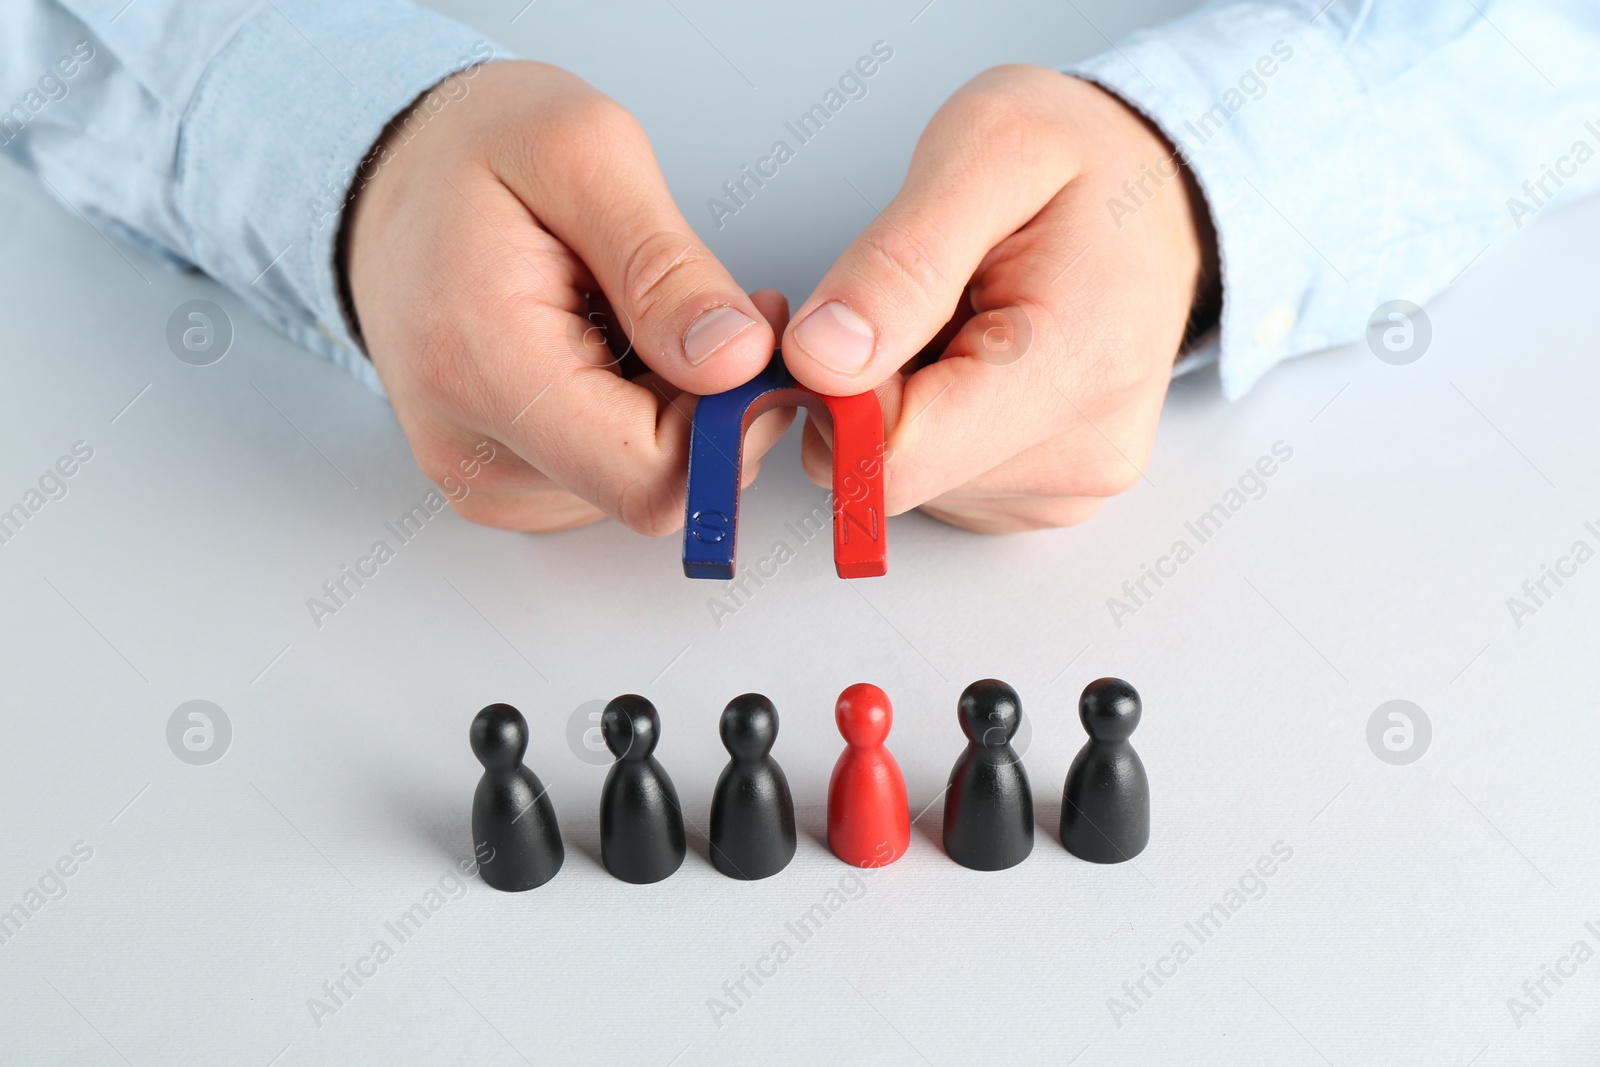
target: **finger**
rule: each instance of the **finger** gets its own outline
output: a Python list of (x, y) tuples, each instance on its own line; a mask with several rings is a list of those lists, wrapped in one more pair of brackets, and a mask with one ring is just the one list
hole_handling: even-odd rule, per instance
[[(602, 360), (558, 361), (551, 376), (538, 373), (547, 361), (534, 354), (520, 394), (537, 392), (541, 400), (519, 422), (528, 425), (506, 436), (513, 450), (528, 459), (527, 474), (539, 479), (548, 470), (552, 480), (637, 530), (655, 535), (673, 531), (681, 525), (684, 502), (688, 439), (697, 399), (652, 370), (631, 381), (620, 377)], [(570, 506), (546, 515), (548, 505), (533, 501), (519, 503), (508, 494), (495, 501), (494, 515), (517, 528), (540, 529), (569, 528), (591, 520), (581, 507)], [(794, 416), (793, 409), (777, 409), (757, 418), (746, 433), (743, 484), (749, 485), (759, 473), (762, 456), (784, 435)], [(753, 293), (752, 302), (775, 329), (780, 329), (787, 318), (787, 301), (776, 289)], [(592, 404), (574, 403), (571, 391), (579, 383), (596, 394)], [(530, 326), (528, 338), (549, 338), (549, 331)], [(655, 418), (654, 438), (641, 431), (650, 417)], [(617, 431), (630, 425), (640, 429), (638, 437)], [(487, 387), (483, 392), (494, 396), (505, 391)], [(507, 478), (522, 477), (507, 467)]]
[[(963, 88), (933, 117), (917, 146), (904, 187), (835, 263), (796, 314), (782, 342), (788, 366), (799, 381), (823, 393), (846, 396), (876, 386), (913, 357), (950, 321), (973, 273), (992, 247), (1028, 222), (1076, 173), (1078, 162), (1065, 134), (1065, 123), (1041, 123), (1035, 110), (1052, 107), (1052, 93), (1027, 94), (1000, 82), (1015, 79), (1015, 71), (984, 74)], [(1065, 76), (1042, 70), (1040, 74), (1060, 81)], [(1060, 128), (1060, 135), (1038, 132)]]
[[(783, 436), (796, 415), (793, 408), (775, 408), (759, 416), (744, 433), (745, 485), (753, 480), (762, 456)], [(653, 371), (631, 380), (637, 384), (653, 389), (665, 403), (674, 406), (682, 417), (692, 423), (694, 412), (700, 399), (671, 385)]]
[(982, 497), (975, 496), (949, 500), (942, 498), (923, 505), (919, 510), (945, 523), (978, 533), (1001, 535), (1076, 525), (1093, 516), (1105, 503), (1104, 498)]
[[(892, 515), (977, 483), (993, 491), (1040, 494), (1053, 497), (1117, 495), (1141, 479), (1160, 412), (1161, 381), (1137, 386), (1143, 396), (1130, 399), (1120, 390), (1112, 402), (1096, 396), (1097, 385), (1069, 373), (1059, 382), (1040, 374), (1018, 375), (1014, 381), (995, 381), (1001, 373), (975, 360), (946, 360), (908, 382), (907, 410), (915, 412), (890, 434), (886, 507)], [(1016, 434), (996, 433), (992, 424), (995, 411), (1006, 411)], [(1036, 440), (1064, 426), (1070, 431), (1052, 442)], [(1041, 451), (1053, 457), (1047, 464), (1027, 459)]]
[[(779, 407), (764, 413), (757, 417), (745, 433), (741, 477), (742, 485), (749, 486), (757, 478), (764, 454), (782, 438), (792, 424), (796, 413), (794, 409)], [(751, 293), (751, 300), (768, 323), (775, 337), (781, 334), (789, 319), (789, 306), (786, 298), (779, 290), (764, 289)]]
[[(584, 360), (562, 358), (561, 332), (535, 322), (509, 336), (497, 335), (495, 342), (509, 355), (487, 360), (489, 366), (503, 368), (517, 385), (485, 390), (491, 396), (542, 396), (504, 436), (511, 448), (558, 485), (637, 530), (654, 535), (672, 532), (682, 524), (689, 436), (696, 396), (681, 391), (663, 376), (652, 372), (630, 382), (612, 369)], [(791, 410), (777, 410), (755, 420), (746, 435), (745, 485), (757, 475), (762, 455), (784, 434), (794, 414)], [(788, 308), (780, 293), (761, 292), (751, 304), (781, 327)], [(588, 520), (580, 508), (565, 511), (570, 525)], [(535, 317), (563, 318), (561, 309), (544, 308)], [(524, 505), (538, 522), (550, 522), (533, 504)]]
[(570, 529), (606, 518), (605, 513), (560, 486), (513, 451), (505, 442), (482, 436), (469, 446), (460, 436), (429, 434), (417, 438), (417, 456), (425, 471), (458, 515), (474, 523), (531, 533)]
[(1070, 431), (1022, 452), (989, 471), (922, 504), (920, 510), (949, 523), (984, 533), (1007, 533), (1074, 525), (1094, 515), (1105, 500), (1126, 490), (1144, 476), (1129, 453), (1113, 449), (1097, 428), (1082, 420)]
[(496, 166), (500, 176), (549, 230), (580, 257), (594, 275), (645, 363), (676, 386), (701, 395), (726, 390), (751, 379), (771, 358), (775, 336), (763, 314), (693, 231), (674, 203), (641, 127), (621, 106), (577, 82), (569, 97), (552, 106), (543, 142), (563, 146), (560, 163), (509, 150)]
[(456, 512), (469, 521), (493, 527), (524, 532), (555, 532), (574, 529), (603, 520), (607, 517), (604, 512), (571, 493), (552, 485), (544, 488), (530, 488), (511, 491), (499, 490), (486, 490), (475, 492), (453, 505)]
[(789, 318), (789, 307), (787, 299), (781, 291), (769, 288), (756, 291), (750, 294), (751, 301), (768, 324), (774, 336), (780, 335), (786, 326)]
[(801, 452), (802, 468), (808, 479), (818, 486), (826, 488), (831, 487), (832, 473), (831, 442), (822, 432), (820, 425), (817, 421), (808, 417), (802, 431)]
[(569, 312), (547, 305), (520, 308), (514, 316), (493, 315), (490, 307), (468, 308), (464, 320), (473, 331), (462, 346), (474, 355), (471, 372), (477, 379), (467, 396), (466, 420), (477, 432), (500, 439), (522, 461), (557, 485), (639, 532), (661, 536), (681, 526), (692, 398), (674, 397), (669, 386), (659, 392), (650, 375), (636, 382), (622, 377), (612, 368), (575, 357), (568, 344)]

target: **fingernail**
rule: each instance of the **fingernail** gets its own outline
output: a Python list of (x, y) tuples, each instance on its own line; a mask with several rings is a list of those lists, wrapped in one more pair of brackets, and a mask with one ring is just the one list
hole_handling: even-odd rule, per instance
[(683, 341), (686, 358), (691, 365), (699, 365), (736, 336), (755, 324), (755, 320), (734, 308), (724, 306), (707, 311), (694, 321), (684, 335)]
[(871, 324), (837, 300), (819, 306), (795, 330), (794, 339), (805, 352), (824, 366), (841, 374), (853, 375), (859, 373), (869, 362), (875, 348), (875, 336)]

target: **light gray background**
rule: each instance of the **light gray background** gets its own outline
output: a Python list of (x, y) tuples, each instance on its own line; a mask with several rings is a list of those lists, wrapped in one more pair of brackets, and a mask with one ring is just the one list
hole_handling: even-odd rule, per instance
[[(841, 583), (819, 538), (720, 629), (706, 606), (719, 587), (682, 578), (677, 537), (650, 541), (614, 525), (533, 538), (437, 519), (320, 631), (304, 602), (427, 491), (385, 404), (276, 335), (206, 278), (177, 275), (105, 239), (9, 168), (1, 171), (0, 502), (9, 505), (80, 438), (95, 456), (0, 554), (5, 734), (0, 741), (0, 908), (10, 907), (79, 840), (94, 856), (0, 951), (0, 1062), (85, 1064), (619, 1063), (1544, 1064), (1591, 1062), (1600, 1032), (1600, 962), (1590, 961), (1519, 1027), (1506, 1004), (1600, 920), (1595, 642), (1600, 563), (1588, 565), (1518, 629), (1504, 602), (1600, 518), (1593, 436), (1600, 377), (1593, 332), (1600, 201), (1553, 213), (1486, 255), (1429, 311), (1435, 340), (1420, 363), (1389, 367), (1359, 346), (1295, 361), (1231, 407), (1206, 373), (1175, 385), (1145, 479), (1084, 527), (998, 540), (969, 535), (915, 515), (892, 522), (889, 577)], [(460, 14), (516, 48), (564, 63), (630, 105), (653, 135), (675, 193), (698, 225), (703, 202), (879, 38), (896, 58), (750, 208), (708, 238), (743, 282), (802, 298), (833, 256), (894, 190), (924, 118), (968, 75), (1001, 60), (1060, 62), (1101, 47), (1100, 34), (1070, 6), (877, 5), (817, 4), (779, 16), (748, 5), (541, 3), (509, 22), (519, 4), (461, 4)], [(596, 809), (603, 772), (568, 749), (568, 716), (585, 703), (640, 690), (664, 711), (663, 760), (700, 827), (722, 759), (714, 725), (726, 699), (753, 688), (774, 698), (803, 827), (800, 855), (780, 877), (743, 885), (714, 872), (698, 835), (682, 872), (653, 888), (619, 884), (597, 864)], [(470, 852), (466, 819), (478, 770), (465, 741), (471, 714), (495, 699), (524, 708), (569, 847), (566, 868), (538, 892), (503, 896), (472, 882), (319, 1028), (306, 1003)], [(881, 873), (719, 1028), (706, 1005), (848, 872), (820, 844), (837, 691), (864, 678), (887, 688), (899, 713), (892, 740), (920, 819), (909, 855)], [(953, 703), (966, 682), (991, 674), (1013, 682), (1028, 708), (1040, 837), (1028, 863), (997, 875), (962, 870), (938, 848), (939, 790), (961, 747)], [(1136, 741), (1154, 786), (1152, 843), (1136, 862), (1101, 868), (1072, 859), (1053, 837), (1083, 683), (1108, 673), (1133, 680), (1147, 707)], [(1280, 439), (1294, 458), (1136, 615), (1115, 627), (1105, 602)], [(1280, 840), (1294, 856), (1120, 1028), (1106, 1006)], [(791, 435), (748, 498), (742, 544), (756, 550), (823, 499), (800, 473)], [(166, 350), (168, 314), (197, 296), (228, 308), (238, 335), (225, 360), (196, 369)], [(232, 718), (232, 749), (209, 767), (184, 764), (166, 748), (167, 717), (192, 699), (214, 700)], [(1371, 711), (1395, 697), (1416, 701), (1432, 719), (1432, 748), (1408, 767), (1380, 763), (1365, 741)], [(1182, 4), (1080, 5), (1110, 37)]]

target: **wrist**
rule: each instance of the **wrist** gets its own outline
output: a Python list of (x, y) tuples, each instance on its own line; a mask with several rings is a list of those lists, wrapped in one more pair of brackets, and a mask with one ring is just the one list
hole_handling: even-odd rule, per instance
[(1222, 288), (1220, 262), (1214, 222), (1202, 188), (1188, 163), (1174, 147), (1173, 152), (1178, 162), (1200, 255), (1200, 266), (1193, 291), (1185, 333), (1180, 353), (1187, 351), (1219, 325), (1222, 307)]
[(439, 138), (443, 124), (434, 120), (448, 110), (461, 111), (481, 72), (494, 58), (493, 49), (485, 48), (486, 53), (421, 92), (387, 122), (353, 173), (342, 206), (334, 252), (337, 289), (352, 335), (365, 351), (365, 335), (360, 318), (358, 275), (364, 275), (367, 262), (372, 258), (373, 235), (384, 231), (405, 208), (396, 200), (405, 198), (394, 189), (408, 184), (396, 173), (407, 169), (408, 160), (422, 161), (431, 149), (410, 146), (413, 141)]
[(1149, 211), (1153, 224), (1143, 230), (1146, 239), (1155, 241), (1154, 257), (1166, 268), (1162, 273), (1169, 284), (1169, 295), (1185, 323), (1180, 352), (1217, 326), (1221, 308), (1221, 276), (1216, 234), (1209, 205), (1182, 149), (1171, 141), (1153, 121), (1126, 101), (1093, 83), (1073, 79), (1094, 97), (1105, 120), (1092, 135), (1105, 142), (1092, 155), (1100, 183), (1108, 187), (1107, 209), (1119, 232), (1133, 228), (1128, 218)]

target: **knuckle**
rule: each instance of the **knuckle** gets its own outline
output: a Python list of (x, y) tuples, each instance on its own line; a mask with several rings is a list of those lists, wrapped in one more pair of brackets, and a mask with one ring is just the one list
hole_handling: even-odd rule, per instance
[(1116, 496), (1131, 489), (1139, 480), (1140, 474), (1129, 460), (1115, 458), (1105, 461), (1086, 465), (1074, 479), (1072, 489), (1075, 495), (1102, 499)]
[(637, 136), (639, 129), (637, 122), (626, 108), (613, 99), (598, 92), (588, 91), (566, 96), (559, 105), (551, 109), (546, 119), (551, 133), (569, 154), (585, 150), (606, 151), (619, 142)]
[(678, 529), (681, 523), (681, 505), (677, 494), (652, 479), (639, 478), (624, 486), (618, 494), (613, 512), (622, 523), (637, 532), (650, 537), (666, 536)]
[(417, 386), (424, 396), (436, 402), (443, 401), (447, 410), (465, 411), (473, 404), (473, 387), (470, 372), (469, 345), (456, 326), (440, 317), (426, 316), (419, 322), (410, 344), (410, 367)]
[(1021, 517), (1021, 521), (1028, 524), (1027, 529), (1048, 529), (1070, 527), (1084, 522), (1099, 510), (1102, 502), (1098, 500), (1088, 500), (1079, 498), (1049, 502), (1031, 513)]
[[(592, 187), (597, 180), (623, 166), (633, 166), (640, 151), (648, 152), (648, 141), (641, 127), (624, 106), (586, 86), (544, 102), (531, 123), (507, 134), (498, 148), (508, 167), (526, 175), (549, 194), (558, 196), (563, 189)], [(552, 169), (530, 166), (530, 161), (557, 159), (560, 167)]]
[(988, 78), (976, 84), (963, 93), (956, 102), (956, 108), (962, 121), (970, 129), (988, 136), (994, 136), (1012, 132), (1028, 115), (1028, 108), (1022, 95), (1015, 91), (1010, 79)]
[(941, 505), (929, 502), (918, 509), (923, 513), (941, 522), (980, 534), (998, 534), (1008, 532), (1003, 520), (991, 513), (974, 511), (965, 507)]
[(689, 285), (686, 281), (701, 265), (702, 257), (694, 240), (682, 234), (667, 230), (656, 230), (645, 236), (629, 254), (622, 274), (624, 297), (636, 322), (653, 325), (661, 316), (665, 307)]
[(941, 303), (946, 288), (944, 281), (923, 243), (899, 228), (885, 223), (877, 223), (864, 232), (860, 239), (862, 249), (874, 264), (887, 269), (889, 276), (899, 280), (901, 287), (909, 286), (914, 293), (929, 304)]
[(431, 397), (453, 397), (462, 386), (460, 370), (455, 359), (436, 346), (424, 343), (418, 350), (413, 366), (418, 384), (425, 394)]
[(1129, 399), (1142, 390), (1150, 376), (1137, 357), (1131, 340), (1124, 335), (1109, 340), (1098, 346), (1095, 358), (1090, 361), (1087, 369), (1089, 383), (1098, 402), (1108, 409), (1115, 410), (1125, 406)]
[(436, 432), (429, 432), (412, 442), (413, 453), (419, 469), (428, 480), (436, 486), (455, 474), (457, 463), (469, 453), (453, 440)]
[(926, 510), (937, 517), (980, 533), (1001, 535), (1069, 527), (1083, 522), (1098, 510), (1101, 502), (1081, 499), (1067, 499), (1043, 501), (1035, 499), (1009, 506), (992, 504), (942, 507), (930, 504)]
[(1165, 367), (1150, 358), (1131, 325), (1105, 320), (1106, 316), (1096, 316), (1090, 326), (1090, 315), (1076, 308), (1036, 310), (1035, 323), (1059, 351), (1073, 353), (1070, 361), (1057, 360), (1055, 365), (1066, 371), (1066, 379), (1057, 383), (1062, 393), (1082, 415), (1097, 420), (1128, 408), (1147, 395), (1164, 377), (1157, 372)]
[(1060, 83), (1064, 75), (1051, 68), (1025, 63), (1003, 63), (987, 69), (976, 76), (968, 83), (970, 87), (1017, 94), (1035, 87), (1042, 82)]
[(1032, 166), (1043, 157), (1045, 147), (1054, 143), (1051, 135), (1056, 129), (1040, 100), (1047, 97), (1036, 91), (1034, 83), (1046, 74), (1060, 80), (1062, 75), (1025, 66), (1005, 66), (991, 69), (974, 80), (951, 101), (949, 123), (978, 146), (983, 160), (989, 167)]
[(468, 521), (481, 525), (520, 532), (541, 533), (568, 530), (604, 517), (601, 513), (574, 495), (563, 490), (550, 489), (508, 494), (472, 493), (451, 503), (457, 514)]
[(510, 509), (503, 502), (497, 501), (481, 493), (474, 493), (452, 502), (452, 508), (460, 517), (475, 524), (500, 528), (512, 528)]

